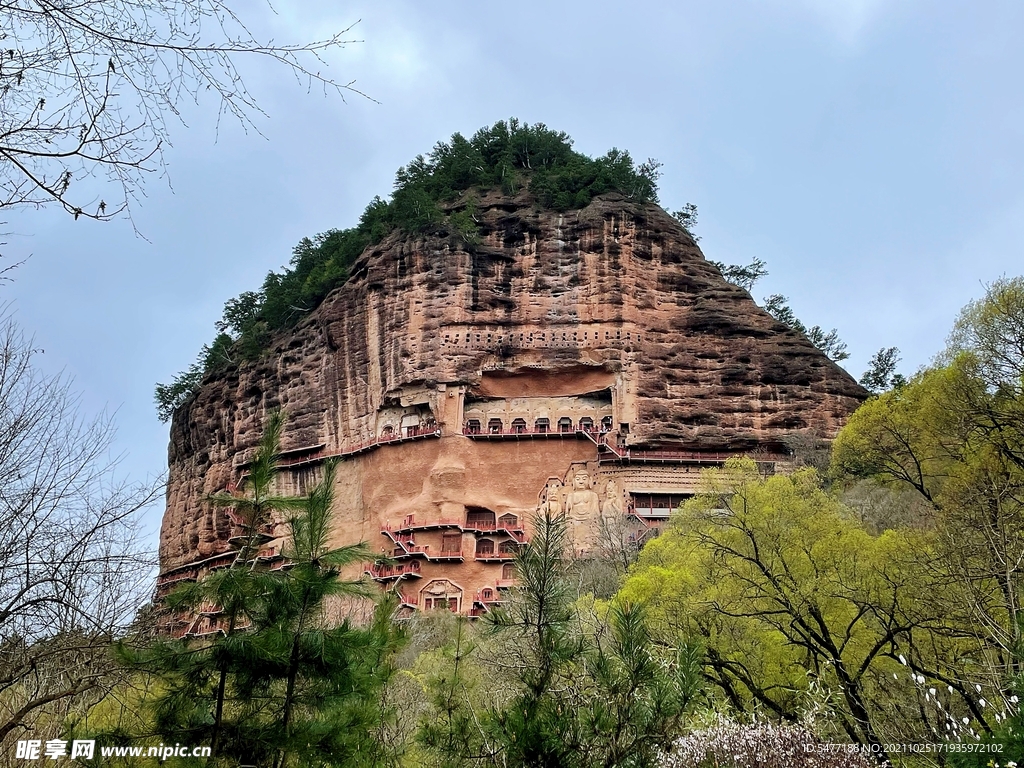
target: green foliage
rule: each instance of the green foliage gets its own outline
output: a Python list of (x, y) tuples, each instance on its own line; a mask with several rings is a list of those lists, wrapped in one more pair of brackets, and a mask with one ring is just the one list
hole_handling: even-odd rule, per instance
[(570, 704), (557, 695), (561, 676), (574, 667), (584, 650), (583, 638), (574, 629), (574, 597), (567, 575), (567, 527), (564, 517), (546, 513), (535, 516), (532, 540), (517, 553), (516, 572), (520, 584), (509, 608), (488, 614), (488, 621), (496, 630), (505, 632), (518, 650), (521, 660), (516, 673), (521, 690), (509, 705), (494, 715), (494, 730), (511, 766), (568, 766), (578, 753), (581, 736), (578, 723)]
[(272, 512), (277, 511), (283, 512), (305, 509), (309, 502), (305, 498), (276, 496), (271, 492), (276, 471), (275, 467), (280, 449), (280, 439), (285, 419), (283, 411), (272, 411), (267, 415), (262, 438), (249, 469), (248, 477), (238, 493), (220, 493), (209, 496), (207, 500), (217, 508), (233, 510), (244, 531), (244, 537), (239, 549), (239, 560), (246, 563), (255, 557), (262, 529), (272, 522)]
[(900, 360), (898, 347), (881, 348), (870, 360), (868, 368), (862, 376), (859, 382), (863, 387), (875, 395), (892, 388), (897, 388), (906, 384), (906, 379), (896, 372), (896, 367)]
[(656, 639), (643, 605), (618, 600), (609, 607), (606, 623), (585, 655), (585, 667), (594, 680), (589, 699), (577, 709), (587, 757), (583, 765), (624, 766), (651, 766), (656, 765), (658, 754), (682, 728), (682, 719), (700, 693), (702, 648), (698, 643), (679, 643), (671, 654), (659, 657), (655, 652)]
[[(982, 300), (970, 303), (961, 314), (938, 364), (917, 374), (911, 380), (866, 402), (851, 418), (834, 443), (833, 471), (912, 490), (932, 507), (936, 531), (934, 557), (920, 566), (936, 586), (924, 592), (935, 602), (945, 602), (944, 621), (935, 630), (948, 637), (959, 636), (961, 672), (950, 682), (968, 705), (971, 725), (987, 740), (995, 739), (1019, 749), (1019, 714), (1009, 720), (997, 716), (1001, 707), (981, 705), (982, 691), (989, 702), (1008, 699), (1023, 671), (1021, 621), (1024, 591), (1024, 358), (1024, 280), (1016, 278), (993, 283)], [(955, 764), (974, 765), (972, 756), (959, 756)], [(1009, 711), (1019, 710), (1015, 701)]]
[[(330, 616), (330, 608), (339, 598), (366, 595), (363, 583), (341, 579), (343, 569), (372, 556), (363, 544), (327, 550), (337, 465), (328, 461), (321, 480), (306, 498), (283, 498), (270, 495), (283, 416), (272, 414), (250, 472), (250, 491), (246, 496), (224, 494), (209, 498), (217, 507), (232, 507), (245, 532), (235, 567), (216, 571), (201, 581), (178, 589), (167, 598), (167, 608), (192, 615), (213, 611), (227, 628), (210, 639), (163, 640), (137, 650), (121, 646), (121, 656), (135, 669), (157, 676), (159, 692), (151, 706), (155, 731), (169, 743), (179, 741), (211, 745), (216, 763), (283, 767), (296, 765), (381, 766), (390, 764), (386, 756), (390, 751), (376, 738), (388, 713), (381, 703), (381, 691), (393, 673), (391, 659), (403, 638), (390, 619), (396, 607), (394, 600), (382, 600), (369, 627), (358, 627)], [(271, 510), (290, 511), (286, 569), (266, 570), (256, 558), (260, 530), (268, 523)]]
[[(692, 203), (687, 203), (682, 209), (672, 212), (671, 214), (693, 240), (696, 244), (701, 238), (693, 233), (697, 224), (698, 216), (697, 206)], [(722, 272), (725, 273), (725, 267), (719, 262), (713, 262)]]
[(416, 740), (424, 753), (423, 761), (431, 758), (431, 765), (448, 768), (473, 765), (478, 758), (489, 753), (487, 734), (482, 731), (476, 700), (479, 694), (481, 670), (472, 664), (471, 657), (477, 645), (473, 637), (474, 633), (463, 616), (455, 617), (454, 633), (451, 641), (436, 651), (422, 655), (416, 666), (424, 668), (420, 673), (427, 698), (429, 715), (422, 720), (416, 732)]
[[(810, 342), (835, 362), (840, 362), (850, 357), (847, 346), (839, 337), (836, 328), (826, 332), (819, 326), (807, 327), (799, 320), (790, 306), (786, 297), (779, 294), (774, 294), (764, 299), (764, 309), (779, 321), (807, 337)], [(758, 281), (769, 274), (766, 263), (758, 258), (754, 258), (749, 265), (729, 265), (716, 261), (709, 262), (717, 267), (727, 281), (749, 292)], [(692, 224), (696, 219), (696, 207), (691, 205), (682, 211), (673, 214), (686, 228), (691, 219), (690, 209), (692, 209)]]
[[(930, 370), (915, 377), (906, 386), (883, 393), (862, 405), (852, 416), (833, 444), (832, 468), (837, 474), (858, 477), (872, 477), (887, 483), (904, 484), (914, 489), (930, 502), (936, 503), (956, 458), (945, 446), (948, 413), (943, 395), (950, 371)], [(958, 452), (958, 446), (954, 443), (951, 448)]]
[(1024, 276), (1012, 278), (1003, 278), (988, 286), (984, 299), (969, 303), (957, 319), (950, 337), (946, 357), (947, 361), (960, 353), (971, 357), (977, 367), (977, 375), (992, 386), (1007, 388), (1019, 395), (1024, 387)]
[(899, 668), (892, 660), (897, 649), (911, 641), (913, 631), (923, 619), (913, 612), (910, 599), (918, 586), (903, 554), (923, 545), (911, 532), (891, 531), (872, 537), (852, 519), (835, 497), (823, 490), (813, 469), (762, 480), (751, 460), (731, 460), (724, 469), (705, 472), (706, 492), (685, 504), (670, 530), (647, 545), (619, 598), (650, 601), (653, 619), (667, 631), (693, 633), (706, 643), (705, 672), (731, 704), (744, 712), (760, 708), (784, 719), (797, 720), (812, 683), (839, 691), (832, 714), (846, 735), (862, 743), (879, 745), (886, 720), (884, 679)]
[(1024, 765), (1024, 719), (1018, 711), (996, 726), (992, 732), (976, 741), (994, 751), (955, 752), (950, 754), (948, 765), (952, 768), (1016, 768), (1020, 765)]
[(816, 347), (828, 356), (832, 361), (839, 362), (850, 357), (846, 343), (840, 340), (836, 328), (826, 332), (819, 326), (807, 327), (798, 319), (790, 306), (786, 297), (779, 294), (773, 294), (765, 299), (763, 308), (777, 320), (803, 335)]
[(463, 208), (452, 213), (449, 217), (449, 223), (454, 233), (459, 236), (464, 244), (471, 246), (478, 245), (481, 240), (478, 229), (478, 223), (475, 201), (470, 197)]
[(806, 333), (806, 326), (796, 317), (795, 313), (788, 304), (788, 298), (780, 294), (774, 294), (765, 298), (763, 308), (778, 321), (794, 329), (801, 333)]
[(467, 638), (471, 630), (461, 622), (445, 659), (431, 658), (443, 670), (427, 679), (431, 705), (421, 724), (417, 740), (435, 765), (585, 768), (590, 766), (654, 768), (658, 754), (681, 730), (683, 719), (700, 690), (700, 650), (692, 643), (679, 643), (668, 646), (656, 644), (643, 605), (624, 602), (593, 608), (576, 598), (570, 580), (570, 565), (565, 558), (566, 518), (543, 515), (534, 520), (535, 534), (517, 556), (518, 585), (509, 605), (486, 618), (492, 648), (488, 660), (504, 671), (500, 679), (509, 689), (486, 707), (479, 706), (479, 667), (473, 656), (477, 641)]
[(639, 203), (656, 202), (660, 163), (652, 159), (636, 165), (628, 152), (613, 149), (596, 160), (573, 150), (571, 137), (540, 124), (530, 125), (511, 119), (477, 131), (470, 140), (457, 133), (447, 142), (439, 142), (427, 156), (420, 155), (397, 171), (391, 200), (374, 197), (354, 228), (328, 231), (301, 241), (295, 248), (288, 268), (268, 274), (259, 292), (248, 291), (227, 302), (217, 328), (221, 335), (212, 347), (206, 346), (196, 362), (169, 383), (156, 385), (158, 416), (164, 422), (195, 393), (204, 376), (240, 359), (255, 360), (267, 349), (274, 334), (297, 323), (347, 280), (353, 264), (368, 246), (379, 242), (392, 231), (457, 237), (463, 247), (477, 246), (480, 235), (471, 191), (498, 188), (511, 195), (528, 188), (542, 206), (562, 210), (585, 207), (597, 195), (616, 191)]
[(826, 332), (821, 327), (816, 325), (807, 330), (805, 334), (810, 342), (832, 360), (836, 362), (840, 362), (850, 357), (846, 343), (839, 338), (836, 328)]
[(205, 366), (197, 361), (185, 370), (174, 377), (170, 384), (156, 384), (154, 399), (156, 404), (158, 417), (161, 422), (168, 422), (176, 410), (190, 400), (198, 389), (206, 372)]
[(749, 265), (727, 265), (721, 262), (715, 261), (709, 262), (719, 269), (725, 279), (729, 282), (740, 287), (749, 292), (758, 281), (769, 274), (766, 263), (762, 260), (755, 257)]
[(176, 409), (189, 400), (199, 387), (203, 379), (208, 373), (219, 370), (232, 360), (233, 339), (225, 333), (219, 333), (212, 344), (204, 345), (198, 359), (187, 369), (173, 378), (170, 384), (157, 384), (155, 388), (155, 400), (159, 419), (164, 422), (168, 421)]

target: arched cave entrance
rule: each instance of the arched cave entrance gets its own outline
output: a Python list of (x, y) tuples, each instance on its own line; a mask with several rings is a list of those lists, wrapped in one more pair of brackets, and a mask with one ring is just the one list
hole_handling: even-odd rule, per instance
[(495, 550), (494, 541), (486, 538), (482, 538), (477, 541), (476, 546), (476, 555), (477, 557), (493, 555)]
[(460, 612), (463, 592), (462, 588), (446, 579), (436, 579), (424, 586), (420, 593), (424, 610), (449, 610), (456, 613)]
[(472, 506), (467, 506), (466, 519), (466, 527), (487, 530), (491, 530), (495, 528), (495, 513), (485, 508)]

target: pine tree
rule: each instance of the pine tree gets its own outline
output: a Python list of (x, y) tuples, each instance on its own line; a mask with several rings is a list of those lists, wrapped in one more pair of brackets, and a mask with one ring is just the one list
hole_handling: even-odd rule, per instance
[(174, 681), (155, 707), (155, 723), (159, 732), (180, 740), (186, 736), (196, 743), (209, 744), (215, 757), (222, 753), (225, 742), (237, 738), (237, 724), (224, 722), (229, 679), (246, 665), (247, 639), (241, 634), (250, 629), (263, 609), (270, 586), (265, 572), (257, 568), (259, 547), (273, 523), (273, 512), (299, 509), (304, 502), (301, 498), (275, 496), (272, 491), (285, 415), (281, 411), (269, 413), (262, 439), (251, 464), (245, 486), (238, 492), (212, 495), (208, 500), (216, 507), (230, 509), (229, 513), (242, 530), (242, 536), (233, 542), (239, 551), (232, 566), (212, 573), (200, 581), (180, 587), (166, 597), (166, 609), (192, 617), (203, 614), (214, 615), (221, 630), (210, 639), (201, 641), (157, 642), (140, 656), (126, 651), (130, 663), (170, 673)]
[(573, 702), (564, 701), (556, 694), (558, 677), (584, 653), (583, 640), (574, 623), (574, 596), (567, 574), (567, 525), (564, 515), (553, 515), (546, 511), (535, 517), (531, 541), (516, 556), (516, 573), (520, 583), (508, 609), (489, 614), (489, 622), (494, 629), (508, 633), (520, 644), (520, 662), (517, 673), (522, 692), (506, 707), (494, 715), (495, 725), (509, 765), (536, 768), (575, 765), (579, 755), (580, 735)]
[(508, 643), (508, 672), (516, 693), (488, 711), (473, 711), (468, 697), (459, 695), (473, 643), (465, 639), (460, 624), (454, 663), (438, 680), (431, 710), (419, 731), (419, 742), (441, 764), (455, 766), (480, 765), (516, 768), (654, 768), (658, 755), (680, 732), (682, 718), (699, 692), (701, 653), (697, 645), (680, 642), (676, 650), (661, 654), (648, 625), (643, 607), (631, 604), (611, 604), (605, 618), (583, 611), (571, 577), (572, 564), (567, 557), (567, 526), (563, 515), (540, 514), (534, 519), (532, 540), (520, 550), (516, 560), (518, 585), (505, 608), (487, 615), (487, 627)]
[(392, 599), (382, 601), (369, 628), (355, 626), (347, 619), (336, 625), (327, 614), (336, 598), (368, 596), (364, 583), (342, 579), (344, 569), (373, 557), (364, 543), (328, 550), (329, 526), (332, 513), (336, 463), (326, 462), (322, 481), (309, 494), (300, 512), (289, 520), (291, 539), (285, 553), (289, 567), (272, 575), (266, 614), (258, 619), (252, 639), (259, 652), (255, 660), (240, 677), (243, 691), (272, 691), (276, 693), (262, 718), (270, 742), (277, 743), (276, 768), (300, 764), (359, 766), (379, 765), (380, 750), (371, 737), (378, 725), (379, 708), (377, 697), (390, 672), (388, 657), (398, 647), (402, 636), (390, 620), (396, 606)]
[[(384, 766), (386, 753), (376, 736), (387, 711), (380, 701), (381, 691), (392, 673), (391, 659), (403, 637), (392, 621), (394, 602), (381, 600), (370, 626), (357, 626), (328, 614), (337, 599), (368, 594), (362, 582), (343, 579), (343, 570), (371, 556), (364, 544), (327, 549), (337, 464), (326, 462), (322, 479), (307, 497), (278, 497), (271, 495), (282, 417), (272, 416), (250, 472), (251, 492), (244, 497), (225, 494), (210, 498), (217, 506), (232, 506), (243, 532), (235, 565), (171, 594), (167, 605), (175, 610), (212, 611), (220, 614), (224, 630), (211, 638), (164, 639), (138, 650), (121, 647), (121, 656), (135, 668), (154, 674), (159, 682), (153, 713), (155, 731), (166, 741), (212, 745), (213, 764), (243, 764), (279, 768), (296, 765)], [(284, 568), (268, 570), (257, 555), (274, 511), (290, 511)]]

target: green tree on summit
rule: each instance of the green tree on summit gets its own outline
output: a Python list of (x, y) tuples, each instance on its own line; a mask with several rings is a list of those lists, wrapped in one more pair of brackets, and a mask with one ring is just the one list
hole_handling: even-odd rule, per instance
[(837, 330), (833, 328), (827, 332), (817, 325), (808, 328), (797, 317), (788, 303), (788, 298), (780, 294), (774, 294), (764, 299), (764, 309), (777, 320), (803, 335), (816, 347), (832, 360), (836, 362), (840, 362), (850, 357), (846, 343), (839, 338)]
[(478, 225), (472, 212), (474, 190), (499, 189), (512, 196), (527, 189), (540, 205), (560, 211), (585, 207), (598, 195), (615, 191), (638, 203), (657, 202), (661, 163), (651, 159), (637, 164), (629, 153), (615, 148), (595, 159), (574, 150), (570, 136), (539, 123), (532, 125), (512, 119), (479, 130), (469, 139), (456, 132), (448, 142), (438, 142), (427, 155), (419, 155), (397, 171), (390, 201), (374, 196), (355, 227), (343, 230), (333, 229), (299, 242), (287, 267), (268, 274), (260, 291), (248, 291), (225, 303), (223, 319), (216, 324), (220, 335), (214, 345), (205, 347), (197, 361), (168, 384), (158, 384), (155, 392), (159, 418), (165, 422), (191, 397), (206, 374), (242, 360), (255, 360), (266, 350), (274, 333), (293, 326), (318, 306), (331, 291), (345, 283), (357, 258), (369, 247), (393, 232), (454, 238), (455, 246), (473, 248), (479, 240)]

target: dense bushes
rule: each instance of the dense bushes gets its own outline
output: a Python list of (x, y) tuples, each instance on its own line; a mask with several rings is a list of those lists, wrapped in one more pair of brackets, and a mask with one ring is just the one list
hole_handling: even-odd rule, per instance
[(638, 202), (657, 202), (658, 163), (652, 160), (636, 165), (628, 152), (613, 149), (596, 160), (573, 150), (571, 137), (540, 124), (526, 125), (513, 118), (480, 130), (469, 140), (456, 132), (449, 142), (439, 142), (427, 156), (420, 155), (397, 172), (391, 200), (374, 197), (353, 229), (331, 230), (303, 240), (294, 248), (290, 264), (279, 272), (269, 272), (259, 292), (247, 291), (226, 303), (215, 342), (205, 347), (196, 362), (169, 384), (156, 386), (157, 413), (164, 422), (195, 392), (204, 375), (236, 360), (255, 360), (267, 346), (273, 333), (290, 327), (320, 304), (330, 291), (346, 282), (352, 263), (368, 247), (396, 229), (411, 234), (433, 232), (459, 237), (464, 244), (473, 245), (478, 237), (470, 199), (460, 206), (450, 206), (469, 190), (499, 188), (508, 195), (528, 189), (544, 207), (560, 210), (584, 207), (597, 195), (617, 191)]

